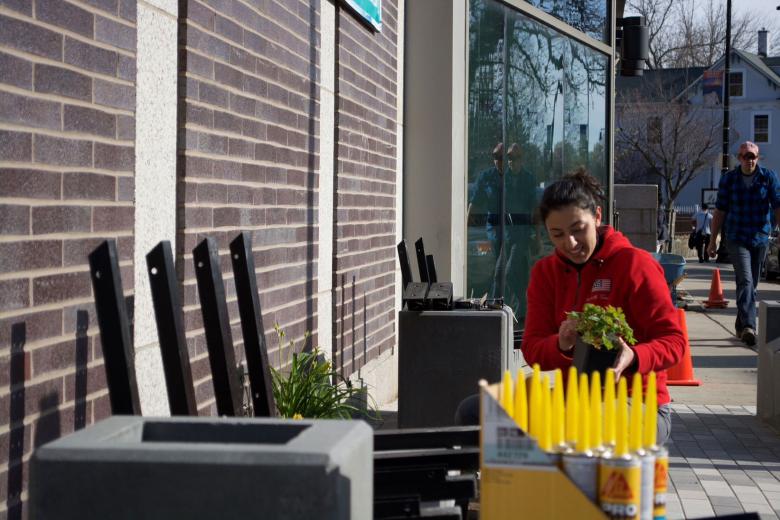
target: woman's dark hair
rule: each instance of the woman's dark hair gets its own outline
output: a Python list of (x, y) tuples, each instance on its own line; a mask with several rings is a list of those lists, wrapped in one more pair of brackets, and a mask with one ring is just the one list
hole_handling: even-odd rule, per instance
[(551, 184), (544, 190), (539, 208), (539, 213), (543, 223), (551, 211), (557, 210), (567, 206), (574, 205), (584, 210), (588, 210), (595, 215), (596, 209), (604, 200), (604, 194), (598, 180), (589, 174), (583, 166)]

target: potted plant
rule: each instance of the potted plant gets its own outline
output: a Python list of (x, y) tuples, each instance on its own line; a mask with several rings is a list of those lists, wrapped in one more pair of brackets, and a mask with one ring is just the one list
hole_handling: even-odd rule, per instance
[(610, 305), (605, 307), (586, 303), (581, 312), (570, 311), (566, 316), (577, 320), (577, 327), (578, 337), (574, 349), (573, 364), (579, 372), (591, 373), (598, 370), (603, 376), (606, 370), (614, 366), (619, 346), (618, 338), (622, 338), (628, 345), (636, 344), (632, 329), (626, 321), (623, 310)]
[[(359, 416), (373, 419), (376, 414), (373, 407), (369, 404), (366, 409), (360, 405), (370, 399), (365, 388), (355, 386), (336, 371), (317, 346), (308, 352), (303, 348), (297, 353), (293, 340), (285, 341), (287, 335), (276, 323), (274, 327), (280, 344), (280, 368), (271, 367), (272, 388), (276, 406), (280, 416), (288, 418), (338, 418), (347, 419)], [(285, 356), (285, 342), (287, 345), (289, 365), (284, 371), (282, 367)], [(304, 343), (309, 336), (307, 332), (304, 336)]]

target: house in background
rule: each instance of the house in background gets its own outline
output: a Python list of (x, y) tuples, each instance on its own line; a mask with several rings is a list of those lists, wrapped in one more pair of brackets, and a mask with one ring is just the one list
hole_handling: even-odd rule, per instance
[[(737, 163), (735, 155), (740, 143), (747, 140), (755, 141), (760, 149), (760, 163), (774, 170), (780, 169), (780, 149), (776, 146), (780, 137), (780, 56), (768, 57), (768, 31), (762, 29), (759, 33), (757, 54), (737, 49), (732, 50), (728, 85), (730, 101), (730, 139), (729, 148), (733, 168)], [(720, 58), (711, 68), (665, 69), (646, 71), (644, 77), (634, 78), (618, 77), (616, 83), (617, 99), (629, 99), (631, 91), (645, 97), (650, 102), (661, 100), (653, 99), (653, 92), (657, 92), (656, 84), (665, 85), (666, 93), (679, 92), (678, 96), (685, 96), (691, 104), (708, 106), (707, 113), (722, 118), (723, 80), (724, 58)], [(701, 204), (704, 190), (717, 188), (720, 177), (720, 156), (709, 164), (699, 168), (698, 173), (677, 197), (676, 206), (684, 208)], [(637, 117), (630, 103), (622, 103), (618, 101), (616, 105), (616, 129), (620, 129), (625, 117)], [(658, 184), (660, 179), (656, 176), (639, 172), (630, 182), (647, 182)], [(648, 120), (646, 124), (648, 129), (652, 128), (653, 122)], [(654, 139), (653, 132), (648, 132), (646, 138)], [(620, 182), (620, 178), (616, 174), (616, 182)]]

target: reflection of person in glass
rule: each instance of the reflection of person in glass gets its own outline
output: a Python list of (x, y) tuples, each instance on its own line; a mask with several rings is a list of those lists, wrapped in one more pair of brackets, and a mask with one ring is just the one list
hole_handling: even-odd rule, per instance
[[(503, 168), (503, 143), (498, 143), (493, 151), (494, 166), (480, 173), (476, 181), (472, 196), (470, 213), (472, 223), (480, 223), (484, 220), (486, 238), (490, 241), (496, 261), (490, 293), (492, 297), (503, 297), (521, 319), (525, 314), (525, 294), (530, 268), (532, 248), (538, 249), (538, 242), (532, 240), (535, 235), (532, 219), (532, 214), (536, 204), (536, 182), (532, 173), (521, 166), (522, 154), (520, 146), (516, 143), (512, 144), (507, 151), (508, 168)], [(501, 232), (501, 216), (502, 212), (504, 216), (503, 229), (503, 238)]]

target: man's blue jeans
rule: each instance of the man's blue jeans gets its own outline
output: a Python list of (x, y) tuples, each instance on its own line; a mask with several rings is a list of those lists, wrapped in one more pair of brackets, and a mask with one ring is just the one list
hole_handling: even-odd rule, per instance
[(735, 324), (737, 334), (741, 333), (742, 329), (748, 327), (756, 331), (756, 292), (761, 270), (767, 250), (767, 244), (747, 247), (732, 241), (727, 241), (726, 245), (736, 276), (737, 310), (737, 316)]

